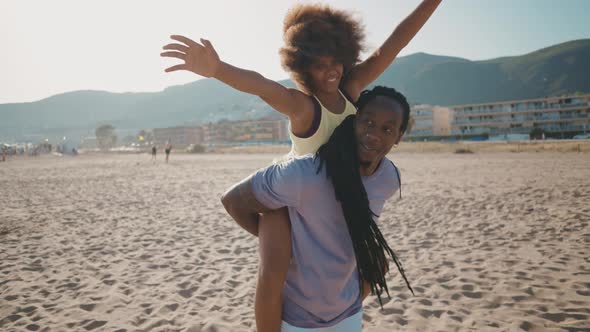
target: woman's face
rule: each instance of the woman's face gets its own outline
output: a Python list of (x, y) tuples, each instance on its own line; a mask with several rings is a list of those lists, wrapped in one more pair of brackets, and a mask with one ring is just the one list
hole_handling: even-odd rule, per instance
[(312, 81), (312, 89), (315, 93), (319, 92), (330, 93), (336, 92), (338, 90), (343, 73), (343, 64), (337, 62), (335, 58), (331, 56), (319, 56), (313, 64), (311, 64), (308, 71)]

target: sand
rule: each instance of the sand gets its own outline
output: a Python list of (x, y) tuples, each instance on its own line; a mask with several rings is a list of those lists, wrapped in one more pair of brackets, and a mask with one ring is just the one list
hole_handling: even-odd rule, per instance
[[(153, 165), (149, 155), (83, 155), (76, 157), (43, 156), (36, 158), (16, 158), (0, 165), (0, 331), (254, 331), (253, 300), (257, 263), (257, 242), (228, 218), (219, 202), (219, 195), (233, 183), (275, 158), (273, 154), (233, 154), (173, 155), (168, 165), (161, 158)], [(417, 295), (411, 295), (396, 272), (389, 277), (391, 295), (381, 311), (374, 296), (365, 301), (364, 331), (590, 331), (590, 155), (586, 153), (479, 153), (471, 154), (398, 152), (391, 156), (402, 171), (402, 198), (387, 202), (380, 221), (383, 233), (400, 257)]]

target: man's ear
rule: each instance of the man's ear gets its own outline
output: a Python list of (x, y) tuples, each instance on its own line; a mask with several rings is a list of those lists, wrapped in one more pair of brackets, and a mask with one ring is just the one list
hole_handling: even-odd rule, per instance
[(403, 131), (401, 132), (400, 133), (396, 141), (395, 140), (395, 144), (399, 144), (400, 140), (401, 142), (403, 138), (403, 135), (406, 133)]

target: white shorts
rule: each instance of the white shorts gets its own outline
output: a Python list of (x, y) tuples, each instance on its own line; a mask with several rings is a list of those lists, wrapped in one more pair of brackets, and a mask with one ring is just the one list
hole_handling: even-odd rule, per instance
[(281, 332), (360, 332), (362, 329), (362, 321), (363, 313), (362, 308), (359, 312), (345, 319), (337, 324), (333, 326), (321, 328), (303, 328), (295, 327), (283, 321), (281, 325)]

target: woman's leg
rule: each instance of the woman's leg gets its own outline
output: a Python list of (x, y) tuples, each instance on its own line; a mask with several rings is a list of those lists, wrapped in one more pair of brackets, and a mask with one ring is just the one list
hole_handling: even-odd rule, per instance
[(259, 269), (257, 287), (255, 301), (255, 313), (257, 328), (258, 332), (279, 332), (281, 327), (282, 305), (282, 292), (291, 258), (291, 245), (290, 222), (287, 207), (282, 209), (263, 214), (259, 220), (258, 230), (259, 246)]

